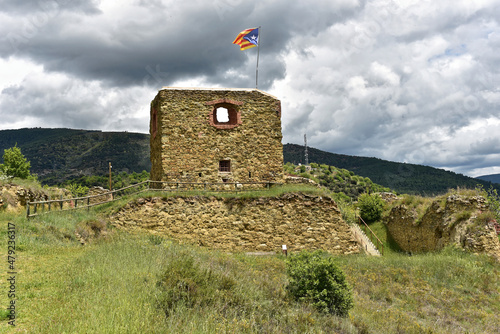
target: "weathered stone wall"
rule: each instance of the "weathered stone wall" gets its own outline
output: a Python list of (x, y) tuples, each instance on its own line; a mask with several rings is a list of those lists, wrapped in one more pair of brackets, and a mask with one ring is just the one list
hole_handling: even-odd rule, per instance
[(449, 244), (454, 244), (476, 253), (487, 253), (500, 259), (500, 243), (492, 225), (487, 223), (479, 225), (476, 221), (477, 216), (488, 209), (486, 199), (480, 196), (467, 196), (453, 195), (446, 198), (444, 205), (441, 201), (434, 201), (419, 220), (415, 209), (402, 205), (395, 206), (391, 211), (386, 221), (389, 233), (403, 251), (418, 253), (439, 250)]
[[(151, 121), (150, 126), (151, 140), (151, 179), (158, 181), (197, 182), (258, 182), (262, 181), (283, 182), (283, 161), (280, 101), (274, 97), (257, 89), (199, 89), (162, 88), (151, 104)], [(226, 107), (234, 112), (232, 120), (233, 124), (226, 123), (214, 124), (214, 110), (219, 107)], [(219, 172), (219, 164), (220, 160), (230, 160), (231, 172)]]
[(112, 200), (112, 196), (108, 190), (100, 186), (95, 186), (91, 188), (90, 188), (88, 192), (87, 196), (96, 196), (89, 199), (89, 204), (93, 204), (105, 202)]
[(0, 209), (3, 208), (11, 210), (17, 210), (25, 207), (27, 202), (42, 201), (46, 201), (50, 199), (57, 199), (61, 196), (65, 196), (70, 194), (68, 190), (62, 189), (51, 188), (49, 192), (44, 191), (46, 190), (40, 189), (26, 188), (18, 185), (12, 184), (6, 184), (0, 187)]
[(111, 222), (119, 227), (127, 229), (145, 229), (174, 238), (180, 241), (231, 251), (280, 251), (284, 243), (291, 252), (302, 249), (321, 249), (338, 254), (359, 253), (358, 245), (348, 225), (342, 220), (340, 211), (333, 200), (329, 198), (304, 194), (286, 194), (279, 197), (268, 198), (264, 197), (254, 199), (236, 198), (218, 199), (214, 197), (172, 197), (165, 199), (157, 197), (138, 200), (127, 205), (111, 218)]

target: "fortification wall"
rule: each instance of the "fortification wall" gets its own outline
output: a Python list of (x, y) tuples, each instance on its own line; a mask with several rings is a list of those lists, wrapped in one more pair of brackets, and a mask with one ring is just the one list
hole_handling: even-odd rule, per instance
[(165, 200), (160, 197), (140, 199), (127, 205), (111, 218), (112, 223), (118, 227), (130, 230), (148, 229), (153, 233), (165, 235), (180, 241), (230, 251), (280, 251), (284, 243), (291, 252), (302, 249), (322, 249), (335, 254), (359, 253), (358, 245), (347, 223), (342, 220), (340, 210), (331, 198), (298, 193), (269, 198), (264, 197), (252, 199), (238, 198), (219, 199), (214, 197), (171, 197)]
[[(151, 121), (150, 125), (151, 141), (151, 179), (158, 181), (193, 182), (257, 182), (262, 181), (283, 182), (283, 161), (280, 100), (257, 89), (196, 89), (166, 88), (160, 90), (151, 104)], [(218, 122), (215, 113), (221, 107), (228, 109), (229, 121), (225, 123)], [(221, 170), (221, 161), (228, 161), (227, 170)]]

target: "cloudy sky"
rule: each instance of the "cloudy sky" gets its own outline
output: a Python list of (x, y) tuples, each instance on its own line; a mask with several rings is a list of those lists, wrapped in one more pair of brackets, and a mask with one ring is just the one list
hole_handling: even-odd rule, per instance
[(254, 88), (257, 48), (241, 51), (231, 42), (244, 29), (261, 26), (259, 70), (259, 88), (282, 99), (283, 143), (303, 144), (303, 137), (306, 132), (309, 146), (336, 153), (374, 157), (394, 161), (428, 165), (472, 176), (500, 173), (500, 0), (299, 0), (248, 1), (238, 0), (173, 1), (167, 0), (0, 0), (0, 129), (15, 129), (25, 127), (62, 127), (110, 131), (149, 132), (149, 103), (162, 86)]

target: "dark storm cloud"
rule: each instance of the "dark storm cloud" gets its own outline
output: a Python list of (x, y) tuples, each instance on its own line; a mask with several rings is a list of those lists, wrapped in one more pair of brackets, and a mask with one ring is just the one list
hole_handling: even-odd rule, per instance
[(210, 2), (187, 3), (172, 2), (165, 5), (157, 2), (141, 8), (148, 18), (128, 16), (117, 22), (103, 21), (92, 11), (90, 16), (60, 13), (51, 20), (35, 28), (34, 36), (25, 37), (20, 27), (10, 29), (11, 40), (0, 49), (4, 58), (14, 54), (44, 65), (46, 71), (63, 72), (88, 80), (101, 80), (112, 86), (155, 85), (168, 85), (183, 78), (202, 77), (211, 82), (232, 86), (241, 85), (240, 80), (228, 78), (225, 73), (230, 70), (238, 71), (246, 67), (252, 68), (256, 49), (240, 52), (237, 46), (230, 44), (238, 32), (248, 27), (262, 25), (260, 57), (272, 55), (270, 63), (260, 63), (270, 69), (261, 72), (262, 88), (269, 88), (274, 80), (284, 77), (285, 67), (279, 56), (280, 52), (286, 52), (288, 41), (296, 35), (314, 35), (336, 22), (345, 18), (353, 8), (336, 6), (323, 11), (318, 11), (314, 2), (302, 3), (276, 1), (261, 7), (258, 2), (228, 1), (222, 11)]
[(261, 26), (259, 69), (259, 87), (282, 100), (283, 142), (301, 143), (306, 132), (310, 146), (328, 151), (436, 166), (477, 175), (500, 171), (498, 158), (500, 89), (500, 23), (500, 8), (495, 0), (470, 1), (386, 0), (245, 1), (241, 0), (185, 1), (152, 0), (98, 1), (43, 0), (39, 2), (9, 1), (0, 10), (0, 65), (4, 66), (0, 80), (0, 110), (3, 128), (26, 126), (60, 126), (108, 130), (148, 131), (150, 102), (160, 87), (169, 85), (240, 87), (254, 88), (257, 48), (242, 51), (231, 43), (239, 32), (247, 28)]

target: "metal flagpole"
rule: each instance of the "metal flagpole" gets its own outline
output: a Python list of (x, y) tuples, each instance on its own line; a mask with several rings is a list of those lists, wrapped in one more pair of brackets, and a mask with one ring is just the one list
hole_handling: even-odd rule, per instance
[(258, 29), (258, 45), (257, 43), (258, 49), (257, 59), (256, 70), (256, 89), (258, 89), (258, 66), (259, 60), (260, 48), (261, 30), (261, 26), (259, 26)]

